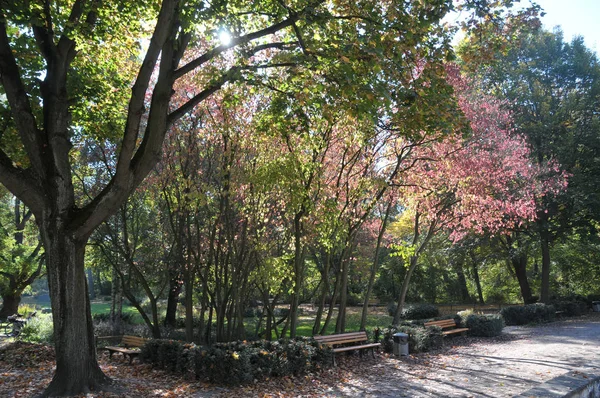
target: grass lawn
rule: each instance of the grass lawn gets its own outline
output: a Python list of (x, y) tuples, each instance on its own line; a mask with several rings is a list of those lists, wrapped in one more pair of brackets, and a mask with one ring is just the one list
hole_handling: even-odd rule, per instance
[[(370, 307), (367, 322), (367, 329), (384, 328), (391, 326), (392, 318), (387, 313), (386, 309), (381, 307)], [(312, 332), (315, 316), (315, 312), (311, 307), (307, 306), (303, 308), (303, 315), (299, 316), (299, 324), (297, 330), (298, 336), (312, 336)], [(362, 307), (347, 307), (346, 332), (359, 331)], [(22, 300), (22, 305), (33, 307), (38, 311), (44, 308), (50, 308), (50, 301), (38, 299), (26, 296)], [(110, 313), (110, 307), (111, 303), (106, 301), (97, 300), (90, 302), (92, 315), (97, 314), (106, 314)], [(124, 303), (123, 308), (123, 314), (131, 314), (133, 324), (144, 324), (143, 320), (136, 309), (132, 306)], [(245, 318), (246, 329), (249, 334), (253, 334), (255, 329), (258, 318)], [(324, 334), (334, 334), (335, 330), (335, 323), (337, 315), (337, 310), (335, 310), (328, 328)]]
[[(51, 304), (49, 299), (39, 299), (28, 296), (22, 297), (21, 305), (33, 306), (36, 310), (40, 310), (44, 308), (51, 308)], [(110, 313), (110, 309), (111, 303), (104, 301), (93, 301), (90, 303), (91, 311), (92, 315), (97, 314)], [(131, 313), (135, 316), (139, 316), (138, 311), (132, 306), (124, 302), (123, 307), (123, 314)], [(141, 315), (140, 318), (141, 321)]]

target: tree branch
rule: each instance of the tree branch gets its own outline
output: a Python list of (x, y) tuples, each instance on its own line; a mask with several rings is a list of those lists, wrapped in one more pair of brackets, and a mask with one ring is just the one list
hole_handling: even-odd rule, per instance
[(37, 181), (32, 175), (30, 170), (26, 170), (13, 166), (12, 161), (1, 148), (0, 151), (0, 182), (16, 196), (20, 198), (27, 206), (32, 211), (37, 214), (41, 214), (43, 206), (43, 189), (39, 186)]
[(265, 28), (240, 37), (232, 38), (228, 44), (222, 44), (205, 53), (199, 57), (191, 61), (182, 67), (175, 71), (174, 78), (178, 79), (224, 52), (237, 46), (248, 43), (256, 39), (273, 34), (281, 30), (292, 26), (311, 10), (324, 1), (320, 0), (306, 7), (302, 11), (295, 13), (290, 13), (289, 18)]
[[(41, 159), (41, 149), (43, 145), (42, 139), (39, 133), (36, 122), (27, 93), (23, 84), (17, 63), (14, 56), (7, 33), (7, 27), (3, 10), (0, 9), (0, 79), (10, 106), (11, 113), (27, 155), (35, 172), (40, 176), (44, 175), (44, 170), (43, 163)], [(2, 156), (8, 158), (4, 153)]]

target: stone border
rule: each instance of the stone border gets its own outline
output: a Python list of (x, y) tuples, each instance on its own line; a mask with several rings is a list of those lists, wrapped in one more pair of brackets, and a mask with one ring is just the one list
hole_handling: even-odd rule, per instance
[(534, 397), (539, 398), (600, 398), (600, 370), (594, 370), (593, 373), (576, 371), (572, 371), (560, 376), (554, 378), (519, 395), (514, 398), (530, 398)]

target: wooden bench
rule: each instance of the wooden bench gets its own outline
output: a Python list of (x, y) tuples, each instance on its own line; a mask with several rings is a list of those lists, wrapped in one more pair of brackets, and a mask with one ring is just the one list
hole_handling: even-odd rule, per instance
[(359, 350), (361, 357), (362, 355), (362, 350), (366, 349), (370, 349), (374, 358), (374, 348), (378, 348), (382, 345), (379, 343), (368, 343), (367, 335), (365, 331), (360, 332), (355, 332), (322, 336), (314, 336), (314, 338), (319, 344), (331, 346), (333, 354), (333, 363), (336, 367), (335, 355), (336, 353)]
[[(141, 353), (140, 348), (145, 344), (147, 340), (143, 338), (135, 336), (127, 335), (123, 335), (121, 338), (121, 342), (119, 346), (107, 346), (103, 348), (109, 351), (109, 358), (112, 358), (112, 354), (116, 352), (122, 353), (125, 357), (129, 356), (129, 363), (132, 364), (133, 359)], [(99, 339), (103, 339), (101, 336)]]
[(442, 334), (445, 336), (455, 334), (461, 334), (469, 330), (469, 328), (458, 328), (455, 319), (444, 319), (446, 320), (432, 321), (424, 323), (424, 327), (433, 326), (439, 326), (442, 330)]

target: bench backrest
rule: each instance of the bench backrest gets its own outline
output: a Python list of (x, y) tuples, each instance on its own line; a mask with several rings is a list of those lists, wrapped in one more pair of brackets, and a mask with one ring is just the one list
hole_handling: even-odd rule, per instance
[(146, 339), (136, 336), (127, 335), (123, 335), (121, 342), (121, 345), (128, 347), (141, 347), (146, 343)]
[(452, 328), (456, 327), (456, 323), (454, 319), (445, 319), (447, 320), (432, 321), (424, 323), (424, 326), (438, 326), (442, 328), (443, 329), (448, 328)]
[(322, 344), (326, 344), (330, 345), (350, 343), (357, 342), (362, 342), (368, 340), (367, 335), (365, 331), (355, 332), (339, 334), (323, 336), (314, 336), (314, 339), (318, 342)]

